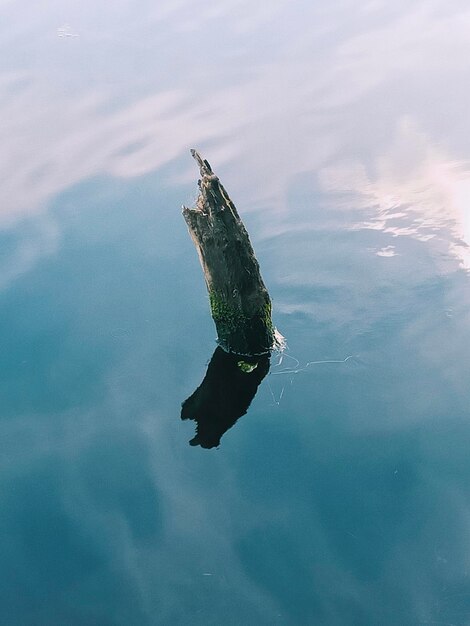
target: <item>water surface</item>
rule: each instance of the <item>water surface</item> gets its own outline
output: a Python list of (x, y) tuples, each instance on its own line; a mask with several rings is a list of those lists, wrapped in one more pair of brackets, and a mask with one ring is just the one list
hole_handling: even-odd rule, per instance
[[(0, 623), (6, 626), (301, 625), (470, 625), (469, 534), (470, 527), (469, 388), (470, 296), (469, 45), (470, 12), (465, 2), (358, 2), (335, 0), (329, 4), (278, 0), (255, 6), (243, 0), (201, 6), (187, 1), (95, 4), (71, 1), (35, 7), (25, 1), (0, 3), (0, 109), (1, 117), (0, 262), (1, 368)], [(195, 200), (197, 172), (188, 150), (194, 145), (210, 160), (244, 218), (274, 302), (274, 320), (290, 346), (283, 356), (274, 356), (248, 412), (223, 437), (218, 450), (190, 446), (195, 425), (180, 420), (181, 403), (199, 386), (216, 344), (201, 269), (179, 209)]]

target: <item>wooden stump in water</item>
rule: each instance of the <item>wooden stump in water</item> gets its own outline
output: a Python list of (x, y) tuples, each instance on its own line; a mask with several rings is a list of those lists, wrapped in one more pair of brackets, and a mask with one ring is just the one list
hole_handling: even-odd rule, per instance
[(208, 163), (194, 150), (190, 152), (199, 165), (201, 178), (198, 182), (200, 192), (194, 208), (183, 207), (183, 214), (199, 255), (209, 295), (212, 315), (217, 329), (219, 345), (228, 352), (249, 356), (268, 354), (276, 344), (275, 331), (271, 318), (271, 300), (261, 276), (259, 267), (247, 232), (231, 199)]

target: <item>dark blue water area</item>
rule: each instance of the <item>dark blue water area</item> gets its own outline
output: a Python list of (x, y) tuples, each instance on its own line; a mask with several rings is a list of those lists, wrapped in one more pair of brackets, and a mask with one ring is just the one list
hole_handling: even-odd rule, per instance
[[(1, 294), (1, 493), (0, 546), (2, 565), (0, 623), (37, 626), (192, 624), (371, 624), (467, 623), (470, 618), (470, 585), (466, 552), (470, 434), (467, 348), (469, 339), (468, 274), (457, 266), (443, 273), (435, 267), (435, 249), (423, 242), (404, 240), (398, 256), (384, 259), (369, 251), (383, 234), (339, 227), (348, 217), (338, 213), (332, 226), (317, 194), (292, 197), (291, 203), (310, 209), (309, 228), (282, 227), (277, 234), (263, 235), (266, 213), (248, 213), (246, 219), (274, 304), (274, 319), (290, 345), (283, 355), (276, 354), (247, 414), (223, 436), (219, 449), (189, 447), (195, 424), (180, 421), (180, 405), (200, 383), (216, 343), (202, 273), (179, 208), (194, 193), (193, 187), (165, 184), (174, 164), (166, 171), (123, 182), (104, 177), (87, 180), (56, 197), (48, 209), (60, 232), (59, 242), (28, 271), (16, 277)], [(31, 222), (2, 234), (3, 249), (26, 246), (35, 218)]]

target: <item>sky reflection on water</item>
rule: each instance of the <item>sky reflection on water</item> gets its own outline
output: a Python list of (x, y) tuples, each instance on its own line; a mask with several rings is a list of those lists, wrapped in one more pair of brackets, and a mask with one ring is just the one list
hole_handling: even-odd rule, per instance
[[(333, 2), (327, 6), (276, 0), (266, 7), (235, 0), (199, 7), (186, 1), (132, 4), (123, 0), (112, 5), (49, 2), (46, 8), (19, 2), (1, 2), (0, 51), (4, 60), (0, 74), (1, 145), (0, 237), (1, 341), (0, 500), (1, 624), (44, 625), (248, 624), (397, 625), (470, 623), (469, 542), (469, 276), (470, 261), (469, 46), (470, 12), (465, 2)], [(219, 451), (188, 447), (194, 429), (179, 419), (181, 404), (201, 382), (215, 343), (201, 271), (178, 207), (196, 197), (196, 173), (188, 149), (195, 145), (210, 159), (247, 223), (274, 305), (275, 322), (290, 344), (282, 365), (275, 359), (247, 414), (224, 436)]]

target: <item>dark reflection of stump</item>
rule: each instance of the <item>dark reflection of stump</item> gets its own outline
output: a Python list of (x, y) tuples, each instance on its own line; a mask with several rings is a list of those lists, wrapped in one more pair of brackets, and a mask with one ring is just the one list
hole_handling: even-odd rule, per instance
[(192, 395), (182, 403), (181, 420), (191, 419), (196, 422), (196, 435), (189, 443), (193, 446), (199, 445), (204, 448), (210, 448), (218, 446), (224, 433), (232, 427), (240, 417), (246, 413), (251, 402), (255, 395), (259, 385), (269, 371), (270, 362), (268, 355), (249, 358), (227, 353), (222, 348), (217, 347), (208, 366), (204, 380)]

